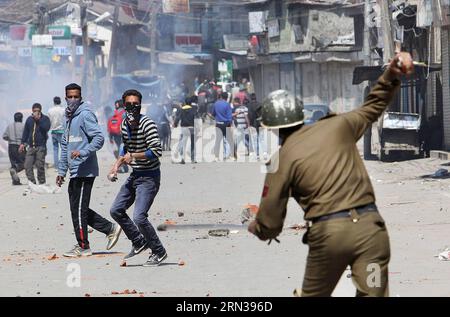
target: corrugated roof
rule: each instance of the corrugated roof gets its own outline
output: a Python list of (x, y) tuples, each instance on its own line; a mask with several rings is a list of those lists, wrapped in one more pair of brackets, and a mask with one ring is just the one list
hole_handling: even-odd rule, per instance
[[(4, 0), (0, 2), (0, 22), (3, 22), (17, 24), (23, 24), (33, 19), (33, 15), (36, 10), (36, 5), (34, 1), (26, 0)], [(69, 1), (67, 0), (47, 0), (49, 11)]]

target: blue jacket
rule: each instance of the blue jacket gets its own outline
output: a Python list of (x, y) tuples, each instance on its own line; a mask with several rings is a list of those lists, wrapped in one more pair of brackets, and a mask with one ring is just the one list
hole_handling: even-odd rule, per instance
[(217, 100), (213, 106), (212, 110), (212, 114), (215, 118), (216, 122), (220, 122), (231, 123), (232, 121), (232, 109), (230, 105), (227, 101), (223, 100)]
[(37, 121), (34, 120), (32, 116), (28, 117), (25, 123), (24, 130), (22, 136), (22, 143), (34, 147), (46, 147), (46, 143), (48, 138), (48, 132), (50, 129), (50, 124), (51, 126), (50, 120), (47, 116), (42, 114), (42, 117)]
[[(99, 170), (96, 152), (101, 149), (104, 143), (104, 137), (101, 131), (95, 114), (86, 105), (82, 103), (70, 119), (66, 121), (64, 134), (62, 138), (61, 149), (61, 156), (58, 168), (58, 175), (65, 176), (69, 168), (70, 178), (81, 177), (95, 177), (99, 175)], [(80, 151), (80, 157), (71, 160), (71, 155), (72, 151)]]

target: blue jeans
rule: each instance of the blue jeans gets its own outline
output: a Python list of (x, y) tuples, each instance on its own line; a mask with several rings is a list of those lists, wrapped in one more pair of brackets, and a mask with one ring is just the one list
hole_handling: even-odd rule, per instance
[[(121, 227), (129, 240), (136, 246), (141, 245), (144, 239), (154, 254), (159, 255), (166, 252), (154, 228), (148, 220), (148, 212), (159, 190), (160, 184), (160, 172), (156, 171), (153, 176), (138, 176), (133, 172), (122, 186), (114, 202), (110, 212), (111, 216)], [(132, 221), (126, 213), (127, 209), (135, 202), (135, 207)]]
[(63, 134), (61, 133), (53, 133), (52, 131), (51, 135), (52, 135), (53, 150), (54, 162), (55, 168), (58, 168), (59, 158), (59, 150), (61, 146), (61, 142)]

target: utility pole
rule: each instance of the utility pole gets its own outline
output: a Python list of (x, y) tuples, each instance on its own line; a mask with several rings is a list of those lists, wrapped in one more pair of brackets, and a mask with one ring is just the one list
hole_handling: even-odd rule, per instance
[(119, 4), (117, 0), (116, 0), (114, 10), (113, 17), (112, 36), (111, 34), (110, 52), (108, 62), (107, 76), (108, 90), (109, 88), (108, 95), (112, 95), (111, 94), (113, 90), (112, 81), (112, 75), (116, 72), (117, 54), (117, 38), (118, 26), (119, 8)]
[(80, 21), (82, 32), (83, 59), (82, 83), (82, 87), (85, 92), (86, 96), (89, 96), (88, 91), (88, 87), (87, 83), (88, 81), (89, 61), (89, 40), (88, 35), (87, 12), (87, 4), (85, 0), (79, 0), (80, 8)]
[[(369, 21), (371, 10), (370, 0), (365, 0), (364, 17), (364, 46), (363, 44), (365, 59), (365, 66), (372, 66), (371, 54), (370, 41), (370, 27), (372, 27), (372, 21)], [(364, 159), (368, 160), (373, 158), (372, 151), (372, 124), (370, 124), (364, 134), (363, 145), (364, 143)], [(364, 100), (367, 96), (368, 92), (370, 89), (370, 81), (367, 86), (364, 90)]]
[(44, 1), (40, 0), (36, 2), (36, 16), (37, 34), (46, 34), (47, 32), (48, 15), (47, 12), (47, 5)]
[(155, 75), (156, 74), (157, 66), (157, 54), (156, 50), (157, 28), (157, 16), (160, 9), (160, 0), (153, 0), (151, 4), (151, 15), (149, 23), (150, 39), (150, 71), (151, 75)]
[(378, 2), (381, 8), (381, 23), (383, 31), (383, 45), (384, 43), (383, 60), (384, 64), (387, 64), (395, 55), (394, 39), (393, 35), (392, 22), (392, 13), (391, 8), (392, 4), (392, 0), (383, 0)]

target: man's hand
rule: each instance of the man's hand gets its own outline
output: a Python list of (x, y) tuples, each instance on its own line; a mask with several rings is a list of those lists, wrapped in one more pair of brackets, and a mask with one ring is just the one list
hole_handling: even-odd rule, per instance
[(399, 52), (391, 61), (389, 65), (389, 70), (394, 74), (397, 76), (405, 75), (408, 76), (414, 73), (414, 67), (413, 60), (410, 54), (406, 52)]
[(256, 224), (257, 224), (255, 220), (253, 220), (248, 226), (248, 231), (253, 234), (256, 235)]
[(62, 187), (61, 186), (64, 182), (65, 181), (63, 176), (59, 176), (59, 174), (56, 178), (56, 184), (58, 187)]
[(71, 154), (71, 159), (75, 159), (79, 157), (80, 157), (80, 152), (78, 151), (72, 151)]
[(25, 150), (25, 145), (24, 144), (20, 144), (19, 149), (18, 148), (19, 153), (23, 153)]
[(127, 164), (130, 164), (133, 160), (132, 154), (129, 152), (127, 152), (123, 158), (124, 158), (124, 162)]
[(118, 168), (117, 164), (118, 163), (114, 164), (107, 176), (108, 180), (113, 181), (111, 182), (115, 182), (117, 180), (117, 176), (119, 167)]

